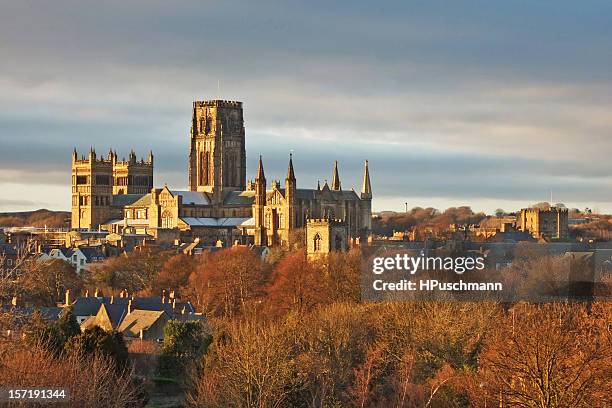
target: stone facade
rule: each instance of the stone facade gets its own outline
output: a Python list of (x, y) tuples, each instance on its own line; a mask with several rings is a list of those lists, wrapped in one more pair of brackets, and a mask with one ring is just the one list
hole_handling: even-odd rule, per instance
[(75, 148), (72, 158), (72, 191), (71, 214), (71, 227), (77, 229), (92, 229), (114, 217), (121, 216), (121, 196), (125, 194), (140, 195), (145, 194), (150, 191), (153, 186), (153, 153), (149, 154), (148, 162), (143, 159), (138, 161), (134, 152), (130, 153), (128, 160), (118, 161), (116, 152), (110, 151), (107, 157), (102, 156), (98, 157), (95, 150), (91, 149), (87, 157), (83, 156), (79, 159)]
[[(367, 160), (365, 165), (361, 192), (342, 190), (337, 162), (334, 164), (331, 188), (327, 183), (312, 189), (298, 188), (291, 155), (284, 184), (274, 181), (268, 186), (264, 173), (263, 160), (260, 156), (256, 179), (246, 183), (246, 163), (244, 122), (241, 102), (215, 100), (194, 102), (189, 155), (189, 191), (149, 187), (145, 193), (130, 184), (137, 179), (122, 176), (121, 180), (127, 180), (127, 188), (121, 195), (115, 188), (115, 178), (110, 178), (111, 185), (75, 184), (97, 178), (100, 174), (120, 174), (114, 168), (118, 167), (113, 158), (98, 160), (92, 151), (88, 160), (73, 160), (73, 203), (79, 203), (75, 196), (92, 195), (94, 187), (99, 188), (95, 194), (106, 195), (104, 206), (73, 205), (73, 228), (104, 228), (115, 233), (147, 234), (153, 236), (168, 235), (165, 231), (176, 231), (183, 240), (198, 239), (208, 245), (215, 245), (219, 241), (228, 246), (236, 242), (267, 246), (290, 244), (294, 231), (306, 227), (308, 219), (338, 219), (346, 224), (346, 238), (366, 238), (371, 232), (371, 209), (372, 193)], [(144, 165), (150, 164), (152, 181), (153, 155)], [(76, 179), (76, 175), (86, 175), (89, 179)]]
[(343, 252), (348, 250), (349, 246), (349, 236), (347, 223), (341, 220), (323, 219), (310, 219), (307, 221), (306, 234), (306, 243), (307, 253), (309, 258), (319, 258), (331, 252)]
[(528, 232), (535, 238), (540, 239), (565, 239), (569, 236), (568, 221), (568, 210), (564, 208), (551, 207), (547, 210), (535, 208), (522, 209), (517, 216), (516, 226), (519, 231)]

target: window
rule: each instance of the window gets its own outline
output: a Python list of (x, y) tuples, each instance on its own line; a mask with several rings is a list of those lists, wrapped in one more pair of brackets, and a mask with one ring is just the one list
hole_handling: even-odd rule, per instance
[(318, 234), (316, 234), (314, 238), (314, 251), (317, 252), (321, 251), (321, 242), (322, 240), (320, 235)]
[(83, 266), (84, 264), (84, 259), (81, 259), (80, 261), (80, 265)]
[(96, 175), (96, 184), (99, 185), (110, 185), (110, 176), (108, 175)]
[(171, 212), (167, 210), (163, 212), (162, 217), (162, 228), (172, 228), (173, 226), (173, 222), (172, 224), (173, 219), (172, 218), (172, 214), (170, 213)]

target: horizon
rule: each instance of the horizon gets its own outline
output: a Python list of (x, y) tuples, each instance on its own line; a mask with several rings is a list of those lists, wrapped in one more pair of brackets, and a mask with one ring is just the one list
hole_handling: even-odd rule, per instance
[(93, 146), (101, 153), (115, 148), (122, 157), (133, 148), (140, 157), (155, 153), (155, 185), (186, 190), (191, 102), (203, 99), (230, 99), (244, 102), (248, 179), (254, 176), (256, 158), (262, 153), (269, 177), (284, 179), (289, 152), (293, 150), (298, 186), (309, 189), (331, 178), (333, 162), (337, 160), (344, 189), (360, 189), (363, 160), (369, 160), (373, 192), (373, 210), (404, 210), (404, 206), (446, 208), (468, 205), (476, 212), (513, 211), (550, 199), (577, 208), (612, 213), (612, 174), (608, 157), (612, 147), (612, 73), (606, 68), (611, 65), (612, 27), (608, 21), (612, 4), (598, 1), (581, 4), (565, 1), (550, 3), (525, 4), (455, 2), (451, 4), (390, 2), (384, 6), (360, 1), (311, 9), (297, 3), (185, 2), (179, 10), (157, 1), (144, 6), (115, 2), (79, 7), (66, 0), (38, 5), (22, 2), (7, 4), (0, 18), (2, 61), (0, 76), (0, 212), (70, 208), (70, 155), (75, 145), (80, 154)]

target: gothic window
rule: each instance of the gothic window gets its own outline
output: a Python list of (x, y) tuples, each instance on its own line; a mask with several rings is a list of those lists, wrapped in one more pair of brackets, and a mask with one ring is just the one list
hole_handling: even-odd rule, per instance
[(321, 242), (322, 240), (320, 235), (318, 234), (316, 234), (314, 238), (314, 251), (316, 252), (320, 252), (321, 250)]
[(170, 211), (167, 210), (162, 213), (162, 228), (172, 228), (172, 215)]
[(284, 218), (283, 214), (279, 214), (279, 228), (284, 228)]

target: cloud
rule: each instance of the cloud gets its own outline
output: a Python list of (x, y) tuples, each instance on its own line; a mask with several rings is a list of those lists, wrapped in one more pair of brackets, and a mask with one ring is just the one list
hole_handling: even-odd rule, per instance
[(46, 195), (57, 205), (69, 205), (64, 186), (73, 146), (83, 153), (93, 145), (100, 154), (113, 147), (122, 155), (134, 148), (142, 156), (153, 150), (156, 155), (156, 182), (185, 187), (191, 100), (219, 97), (244, 101), (249, 172), (255, 171), (254, 158), (263, 153), (270, 171), (283, 180), (288, 150), (295, 149), (299, 183), (309, 187), (329, 176), (333, 159), (341, 160), (346, 185), (360, 186), (362, 159), (369, 158), (381, 204), (416, 196), (455, 200), (484, 199), (516, 204), (516, 200), (539, 199), (550, 188), (572, 201), (599, 201), (612, 210), (609, 152), (612, 148), (612, 80), (610, 70), (612, 29), (608, 23), (612, 5), (602, 1), (578, 4), (570, 1), (544, 2), (358, 2), (307, 4), (297, 2), (183, 1), (179, 7), (159, 1), (109, 2), (87, 5), (68, 0), (45, 3), (23, 1), (6, 4), (0, 17), (0, 55), (0, 170), (0, 184), (19, 180), (34, 196), (41, 182), (57, 187)]

